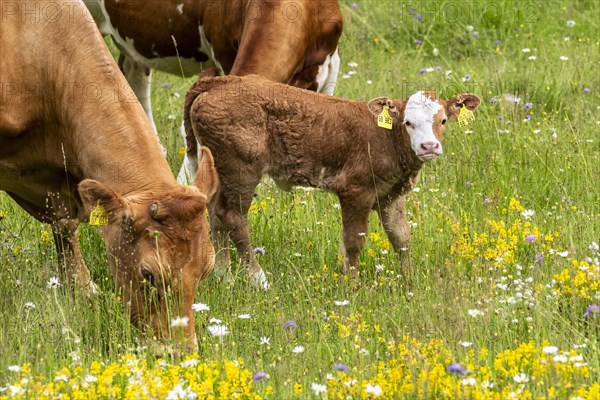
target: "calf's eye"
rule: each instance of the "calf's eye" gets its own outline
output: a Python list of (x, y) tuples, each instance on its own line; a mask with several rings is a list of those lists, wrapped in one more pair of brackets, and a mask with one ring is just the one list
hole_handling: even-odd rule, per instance
[(411, 127), (412, 125), (409, 121), (405, 121), (404, 123), (406, 127)]
[(447, 121), (448, 120), (444, 119), (442, 121), (442, 125), (445, 125)]

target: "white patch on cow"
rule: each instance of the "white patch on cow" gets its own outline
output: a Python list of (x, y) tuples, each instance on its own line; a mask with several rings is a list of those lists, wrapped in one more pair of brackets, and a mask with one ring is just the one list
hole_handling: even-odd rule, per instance
[(183, 3), (176, 6), (177, 12), (181, 15), (183, 14), (183, 10), (184, 4)]
[(331, 55), (328, 55), (323, 64), (319, 66), (318, 74), (316, 78), (318, 85), (317, 91), (332, 96), (334, 92), (340, 65), (340, 58), (339, 53), (337, 48)]
[(122, 37), (118, 31), (112, 24), (109, 16), (104, 5), (104, 1), (100, 1), (99, 4), (102, 10), (102, 13), (105, 19), (100, 26), (101, 33), (104, 35), (110, 35), (114, 37), (114, 42), (119, 43), (122, 53), (130, 58), (134, 61), (143, 66), (179, 76), (183, 76), (188, 77), (195, 76), (203, 69), (215, 65), (214, 61), (214, 52), (210, 53), (201, 49), (199, 50), (211, 58), (206, 62), (202, 63), (192, 58), (174, 57), (176, 56), (166, 57), (160, 57), (146, 58), (137, 51), (135, 47), (132, 39)]
[(435, 135), (433, 131), (434, 116), (443, 108), (441, 104), (425, 95), (421, 90), (411, 96), (406, 104), (404, 116), (404, 123), (409, 122), (411, 126), (406, 128), (411, 138), (411, 146), (416, 155), (424, 161), (431, 159), (426, 157), (422, 159), (423, 151), (420, 144), (429, 143), (433, 143), (438, 145), (438, 156), (442, 151), (442, 147)]
[(263, 290), (267, 290), (271, 287), (266, 276), (263, 270), (261, 269), (257, 271), (250, 274), (250, 284), (254, 287), (256, 287)]

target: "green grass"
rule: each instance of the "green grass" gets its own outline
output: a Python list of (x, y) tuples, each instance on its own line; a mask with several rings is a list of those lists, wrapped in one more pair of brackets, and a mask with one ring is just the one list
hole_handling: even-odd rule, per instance
[[(272, 290), (260, 293), (250, 288), (237, 268), (235, 287), (224, 287), (212, 275), (200, 284), (196, 299), (211, 308), (197, 317), (201, 360), (243, 360), (248, 370), (269, 372), (269, 381), (255, 384), (261, 394), (271, 385), (276, 398), (291, 398), (295, 382), (304, 386), (300, 397), (312, 397), (311, 382), (325, 383), (335, 363), (347, 364), (354, 379), (375, 379), (374, 365), (391, 362), (390, 342), (400, 343), (405, 335), (427, 344), (432, 339), (442, 339), (451, 359), (464, 365), (483, 349), (490, 351), (473, 364), (493, 369), (498, 356), (532, 340), (538, 348), (551, 344), (565, 351), (586, 343), (580, 351), (591, 372), (583, 378), (539, 374), (541, 383), (524, 387), (536, 398), (552, 397), (551, 387), (559, 387), (557, 398), (575, 397), (569, 386), (588, 388), (600, 377), (599, 317), (582, 317), (588, 305), (600, 302), (600, 272), (591, 261), (586, 280), (576, 282), (573, 261), (600, 256), (588, 247), (600, 239), (599, 143), (600, 139), (600, 3), (595, 1), (473, 3), (425, 1), (415, 2), (356, 0), (357, 9), (347, 0), (340, 0), (345, 21), (341, 45), (342, 66), (335, 95), (366, 100), (383, 95), (401, 99), (420, 89), (433, 89), (445, 99), (462, 92), (476, 92), (483, 100), (474, 124), (462, 129), (456, 124), (449, 126), (444, 142), (445, 155), (422, 170), (418, 191), (408, 195), (413, 242), (413, 267), (408, 280), (402, 277), (393, 253), (382, 254), (386, 242), (370, 239), (361, 257), (362, 285), (356, 290), (337, 274), (340, 264), (337, 255), (341, 226), (335, 196), (318, 191), (285, 193), (267, 184), (261, 185), (250, 220), (253, 244), (267, 249), (260, 260), (272, 283)], [(47, 280), (58, 273), (53, 243), (41, 239), (47, 226), (37, 223), (5, 195), (0, 194), (0, 250), (0, 388), (16, 380), (8, 365), (30, 364), (34, 374), (52, 377), (77, 354), (85, 369), (92, 361), (113, 362), (140, 345), (112, 286), (102, 240), (95, 228), (82, 228), (81, 242), (86, 261), (102, 292), (95, 300), (46, 289)], [(155, 72), (153, 95), (154, 116), (173, 171), (179, 170), (181, 140), (179, 132), (184, 94), (193, 81)], [(474, 244), (479, 235), (496, 238), (489, 221), (519, 222), (512, 261), (498, 261), (472, 250), (501, 247), (500, 243)], [(523, 239), (531, 230), (518, 210), (509, 208), (512, 197), (536, 213), (530, 221), (544, 235), (560, 233), (544, 248), (541, 234), (533, 244)], [(206, 331), (209, 317), (221, 318), (232, 332), (221, 342)], [(530, 288), (535, 305), (509, 304), (504, 300)], [(371, 216), (369, 231), (386, 237), (375, 215)], [(522, 266), (522, 279), (532, 277), (519, 292), (514, 280), (519, 278), (517, 264)], [(550, 287), (554, 278), (566, 269), (571, 279)], [(473, 246), (458, 253), (451, 250), (460, 239)], [(287, 320), (297, 321), (299, 328), (292, 332), (282, 329)], [(512, 377), (496, 390), (517, 390)], [(507, 93), (523, 99), (515, 105), (503, 99)], [(486, 314), (474, 319), (467, 312), (477, 308)], [(259, 345), (261, 335), (271, 337), (269, 346)], [(291, 353), (296, 344), (306, 347), (301, 355)], [(334, 300), (349, 300), (347, 306), (335, 306)], [(468, 350), (459, 344), (463, 341), (474, 342)], [(543, 264), (536, 264), (536, 253), (544, 256)], [(25, 302), (34, 302), (37, 308), (26, 310)], [(525, 102), (533, 103), (531, 110), (525, 110)], [(420, 68), (435, 68), (421, 75)], [(236, 318), (247, 312), (249, 320)], [(140, 357), (152, 360), (143, 350)], [(509, 289), (498, 289), (503, 281)], [(352, 69), (356, 74), (343, 78)]]

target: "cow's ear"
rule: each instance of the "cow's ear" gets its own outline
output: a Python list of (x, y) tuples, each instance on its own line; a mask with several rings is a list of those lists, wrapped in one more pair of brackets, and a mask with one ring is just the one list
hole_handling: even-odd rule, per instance
[(380, 97), (369, 101), (367, 105), (370, 112), (377, 118), (387, 106), (390, 116), (396, 120), (397, 120), (400, 114), (398, 109), (395, 105), (394, 101), (387, 97)]
[(214, 163), (214, 159), (211, 152), (207, 146), (201, 146), (201, 157), (200, 166), (196, 175), (194, 184), (200, 191), (206, 195), (208, 202), (216, 192), (218, 187), (218, 175)]
[(450, 119), (455, 120), (458, 116), (462, 107), (466, 107), (468, 110), (473, 111), (479, 107), (481, 100), (477, 95), (470, 93), (463, 93), (465, 94), (460, 94), (447, 101), (445, 106), (446, 110), (446, 114)]
[(92, 179), (84, 179), (78, 186), (78, 191), (84, 207), (85, 213), (85, 218), (87, 219), (92, 211), (99, 205), (102, 206), (108, 215), (109, 219), (127, 208), (127, 201), (108, 187), (100, 182)]

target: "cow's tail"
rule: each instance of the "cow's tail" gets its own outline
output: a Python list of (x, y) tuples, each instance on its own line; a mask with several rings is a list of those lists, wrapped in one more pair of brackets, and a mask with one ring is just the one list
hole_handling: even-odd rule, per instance
[(204, 78), (218, 76), (219, 72), (217, 68), (212, 67), (203, 71), (200, 75), (199, 79), (194, 83), (186, 94), (184, 106), (184, 118), (183, 122), (184, 126), (186, 143), (186, 154), (189, 159), (197, 160), (198, 156), (198, 146), (199, 144), (195, 136), (191, 121), (191, 109), (194, 102), (199, 95), (206, 91), (206, 86), (202, 79)]

